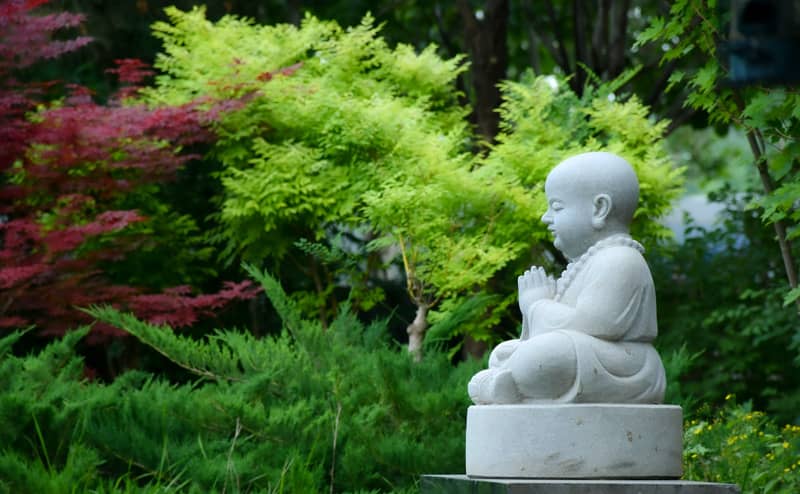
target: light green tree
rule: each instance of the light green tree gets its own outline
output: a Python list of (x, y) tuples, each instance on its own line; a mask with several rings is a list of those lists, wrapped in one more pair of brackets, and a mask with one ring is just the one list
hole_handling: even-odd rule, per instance
[[(441, 300), (440, 309), (431, 315), (435, 324), (428, 339), (450, 338), (455, 333), (466, 333), (476, 339), (492, 339), (491, 329), (509, 312), (516, 314), (516, 276), (532, 264), (550, 264), (543, 246), (549, 243), (548, 233), (540, 219), (546, 208), (543, 187), (545, 176), (557, 163), (571, 155), (588, 151), (604, 150), (623, 155), (635, 167), (641, 183), (641, 198), (633, 233), (651, 247), (670, 234), (656, 220), (667, 212), (681, 189), (683, 171), (673, 166), (661, 140), (668, 122), (651, 122), (646, 108), (635, 97), (618, 99), (613, 93), (625, 82), (625, 78), (598, 87), (588, 86), (580, 98), (572, 92), (565, 80), (528, 74), (521, 82), (507, 82), (502, 85), (501, 128), (497, 143), (487, 155), (477, 157), (468, 169), (461, 168), (451, 173), (436, 173), (437, 180), (431, 181), (428, 175), (406, 174), (402, 183), (369, 196), (367, 210), (373, 223), (392, 241), (400, 245), (409, 278), (409, 288), (418, 304), (418, 322), (424, 330), (424, 311)], [(409, 210), (402, 204), (425, 204), (421, 209)], [(511, 273), (500, 281), (501, 271)]]
[[(654, 222), (666, 209), (680, 185), (680, 171), (672, 168), (659, 140), (666, 124), (648, 121), (646, 108), (635, 99), (613, 98), (621, 83), (587, 89), (579, 99), (564, 82), (530, 76), (523, 83), (504, 83), (503, 127), (496, 146), (485, 156), (471, 153), (476, 141), (465, 120), (467, 110), (459, 105), (455, 79), (465, 66), (461, 57), (443, 60), (431, 46), (418, 53), (405, 44), (392, 48), (383, 41), (368, 15), (359, 26), (347, 29), (308, 16), (300, 25), (261, 26), (229, 16), (215, 23), (206, 20), (202, 8), (187, 12), (168, 8), (169, 23), (156, 23), (155, 32), (165, 46), (155, 65), (164, 72), (145, 96), (155, 102), (184, 103), (198, 97), (237, 99), (242, 107), (223, 119), (213, 155), (224, 164), (216, 239), (226, 242), (229, 260), (241, 257), (254, 262), (290, 263), (294, 244), (303, 239), (306, 250), (329, 254), (342, 234), (369, 245), (359, 256), (396, 254), (402, 262), (409, 296), (418, 310), (409, 328), (410, 350), (418, 356), (430, 321), (437, 325), (433, 340), (459, 333), (486, 340), (515, 300), (516, 280), (504, 272), (547, 261), (542, 255), (547, 233), (539, 219), (544, 210), (542, 183), (548, 171), (562, 158), (581, 151), (605, 149), (626, 156), (639, 172), (642, 184), (642, 206), (637, 214), (639, 231), (651, 245), (666, 233)], [(315, 280), (316, 290), (305, 295), (306, 306), (324, 313), (336, 283), (345, 283), (360, 291), (355, 273), (369, 263), (357, 259), (344, 282), (310, 268), (307, 275)]]
[[(366, 241), (373, 235), (364, 210), (366, 195), (390, 186), (415, 169), (423, 170), (468, 167), (470, 134), (465, 120), (466, 110), (458, 105), (453, 81), (464, 66), (461, 57), (443, 61), (432, 46), (418, 54), (405, 44), (389, 49), (368, 15), (361, 25), (345, 30), (336, 24), (308, 17), (299, 25), (258, 26), (244, 19), (226, 17), (215, 23), (206, 20), (202, 8), (183, 13), (175, 8), (166, 10), (171, 22), (155, 24), (155, 33), (165, 45), (155, 64), (163, 73), (145, 96), (153, 102), (186, 102), (198, 96), (227, 99), (244, 96), (245, 107), (223, 119), (213, 155), (223, 163), (223, 190), (214, 238), (226, 244), (225, 254), (229, 262), (241, 258), (261, 263), (268, 259), (271, 268), (293, 261), (296, 241), (327, 242), (342, 234)], [(296, 263), (310, 265), (305, 271), (317, 287), (305, 296), (305, 308), (330, 309), (335, 276), (306, 257)], [(362, 296), (362, 306), (381, 297), (374, 291)], [(351, 272), (346, 282), (357, 288), (357, 281)]]

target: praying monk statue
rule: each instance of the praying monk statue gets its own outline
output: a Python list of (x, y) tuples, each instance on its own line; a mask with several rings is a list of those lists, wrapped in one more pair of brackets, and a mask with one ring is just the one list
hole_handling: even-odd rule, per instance
[(640, 244), (630, 237), (629, 228), (638, 202), (639, 188), (637, 176), (628, 162), (615, 154), (592, 152), (574, 156), (558, 164), (547, 177), (545, 186), (548, 208), (542, 219), (554, 236), (554, 245), (570, 260), (567, 268), (557, 280), (538, 267), (533, 267), (518, 278), (519, 302), (523, 323), (520, 338), (500, 343), (490, 354), (489, 368), (474, 375), (467, 388), (475, 404), (559, 403), (627, 403), (654, 404), (663, 402), (665, 379), (663, 364), (651, 343), (657, 334), (656, 301), (653, 281)]

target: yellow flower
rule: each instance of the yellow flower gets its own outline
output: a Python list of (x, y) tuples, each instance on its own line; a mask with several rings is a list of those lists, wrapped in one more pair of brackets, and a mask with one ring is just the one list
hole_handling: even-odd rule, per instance
[(788, 449), (789, 447), (789, 443), (787, 442), (783, 442), (783, 447), (784, 449)]
[(726, 401), (731, 400), (734, 396), (734, 395), (729, 393), (729, 394), (726, 395), (725, 398)]

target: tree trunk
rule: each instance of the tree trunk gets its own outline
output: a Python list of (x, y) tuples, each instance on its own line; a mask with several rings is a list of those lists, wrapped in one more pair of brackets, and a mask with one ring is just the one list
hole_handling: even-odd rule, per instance
[(506, 41), (509, 11), (509, 0), (489, 0), (478, 17), (467, 0), (459, 0), (457, 4), (464, 26), (465, 43), (471, 58), (471, 76), (475, 97), (474, 117), (479, 133), (489, 142), (493, 141), (499, 129), (499, 115), (495, 110), (500, 106), (501, 94), (497, 84), (505, 78), (508, 61), (507, 40)]
[(594, 69), (589, 59), (590, 48), (586, 38), (587, 34), (587, 29), (586, 16), (583, 7), (583, 0), (574, 0), (572, 12), (573, 14), (573, 38), (575, 46), (575, 61), (574, 84), (577, 94), (581, 95), (586, 83), (588, 76), (585, 68), (579, 65), (582, 64), (590, 69)]
[(412, 354), (415, 361), (419, 362), (422, 357), (422, 345), (425, 333), (428, 327), (427, 317), (428, 307), (425, 303), (420, 303), (417, 307), (416, 315), (412, 323), (407, 327), (407, 331), (409, 338), (408, 350), (410, 354)]
[[(762, 134), (756, 129), (747, 129), (747, 137), (763, 187), (766, 196), (772, 194), (776, 186), (770, 174), (768, 165), (764, 150), (765, 146)], [(787, 279), (791, 289), (798, 288), (798, 279), (792, 246), (787, 236), (786, 224), (781, 220), (772, 221), (781, 253)], [(743, 98), (740, 93), (734, 92), (734, 98), (741, 114), (746, 106)], [(800, 299), (795, 299), (795, 305), (800, 315)]]
[(484, 355), (488, 348), (487, 343), (484, 341), (475, 340), (470, 334), (466, 334), (463, 340), (463, 344), (461, 353), (462, 359), (466, 360), (467, 358), (471, 357), (479, 360)]

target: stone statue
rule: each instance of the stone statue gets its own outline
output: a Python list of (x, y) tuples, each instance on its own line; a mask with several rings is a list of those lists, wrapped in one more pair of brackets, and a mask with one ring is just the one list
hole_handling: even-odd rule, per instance
[(545, 185), (548, 208), (542, 219), (554, 236), (554, 245), (569, 259), (569, 265), (557, 281), (540, 267), (533, 267), (518, 278), (520, 308), (523, 318), (521, 338), (500, 343), (490, 354), (489, 368), (474, 375), (467, 388), (475, 404), (598, 403), (654, 404), (663, 402), (665, 379), (663, 364), (651, 343), (657, 334), (656, 305), (654, 284), (640, 244), (630, 237), (629, 229), (638, 200), (639, 186), (635, 172), (626, 160), (610, 153), (592, 152), (572, 157), (558, 164), (547, 177)]

